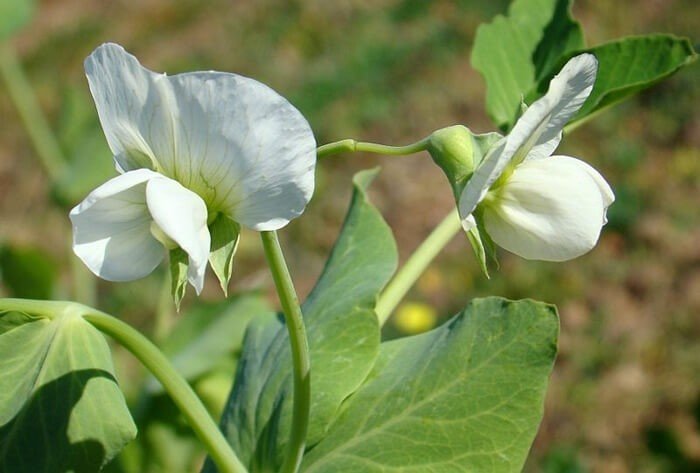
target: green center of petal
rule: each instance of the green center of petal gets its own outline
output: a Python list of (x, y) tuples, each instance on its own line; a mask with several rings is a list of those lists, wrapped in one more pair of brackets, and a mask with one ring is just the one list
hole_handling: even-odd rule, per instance
[(156, 238), (166, 249), (171, 250), (178, 248), (180, 246), (172, 239), (157, 225), (155, 221), (152, 221), (150, 225), (150, 232), (154, 238)]

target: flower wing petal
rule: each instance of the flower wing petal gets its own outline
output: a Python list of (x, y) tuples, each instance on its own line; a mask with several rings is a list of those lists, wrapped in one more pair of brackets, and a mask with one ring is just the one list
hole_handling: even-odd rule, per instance
[(77, 206), (71, 210), (70, 215), (73, 226), (73, 250), (92, 272), (104, 279), (112, 281), (127, 281), (141, 278), (153, 271), (163, 258), (164, 253), (162, 245), (152, 236), (150, 230), (151, 218), (147, 207), (145, 194), (147, 182), (158, 174), (148, 170), (143, 169), (125, 173), (110, 180), (93, 191)]
[(149, 181), (146, 190), (146, 202), (153, 220), (164, 233), (173, 240), (187, 253), (189, 258), (188, 279), (199, 295), (203, 287), (205, 272), (210, 249), (210, 236), (207, 226), (207, 207), (199, 196), (172, 179), (161, 176)]
[(527, 161), (518, 166), (508, 182), (500, 189), (497, 201), (484, 207), (484, 225), (491, 238), (500, 246), (527, 259), (554, 261), (563, 261), (577, 257), (589, 251), (596, 243), (605, 220), (606, 207), (612, 202), (612, 191), (602, 177), (592, 167), (577, 159), (564, 156), (560, 156), (551, 159)]

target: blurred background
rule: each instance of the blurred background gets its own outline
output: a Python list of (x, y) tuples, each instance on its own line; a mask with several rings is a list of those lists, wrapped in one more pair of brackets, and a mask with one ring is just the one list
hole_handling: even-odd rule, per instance
[[(162, 288), (164, 270), (135, 283), (110, 284), (92, 277), (70, 251), (69, 209), (115, 172), (84, 77), (82, 61), (100, 42), (119, 42), (149, 68), (170, 73), (209, 69), (236, 72), (266, 83), (286, 97), (309, 119), (320, 144), (348, 137), (397, 145), (413, 142), (442, 127), (461, 122), (479, 133), (494, 129), (484, 111), (484, 82), (470, 66), (469, 54), (476, 27), (507, 8), (507, 0), (304, 0), (214, 1), (118, 0), (92, 2), (77, 0), (41, 0), (29, 24), (11, 38), (3, 51), (3, 63), (21, 67), (56, 138), (38, 136), (48, 154), (66, 161), (59, 167), (41, 159), (4, 83), (0, 81), (0, 296), (79, 299), (119, 316), (167, 346), (171, 329), (191, 311), (214, 313), (226, 303), (212, 274), (200, 302), (188, 297), (178, 315)], [(633, 99), (611, 109), (565, 138), (559, 153), (581, 157), (603, 172), (618, 196), (598, 246), (591, 253), (565, 264), (529, 262), (501, 251), (499, 268), (488, 281), (481, 275), (466, 239), (460, 234), (425, 273), (385, 330), (389, 338), (432, 328), (462, 308), (472, 297), (490, 295), (541, 300), (557, 304), (561, 317), (560, 351), (548, 392), (545, 415), (526, 470), (534, 472), (700, 472), (700, 67), (697, 63)], [(455, 204), (445, 179), (426, 153), (400, 159), (347, 153), (321, 162), (317, 172), (317, 193), (305, 214), (282, 232), (283, 242), (301, 297), (310, 290), (335, 239), (348, 204), (353, 172), (380, 164), (383, 170), (370, 193), (394, 231), (403, 261)], [(129, 354), (115, 346), (116, 371), (141, 428), (141, 446), (131, 446), (111, 468), (115, 471), (195, 471), (202, 454), (166, 400), (148, 400), (143, 388), (144, 373)], [(607, 2), (578, 0), (573, 8), (591, 46), (626, 35), (664, 32), (687, 36), (697, 45), (700, 28), (700, 3), (695, 0), (622, 0)], [(261, 291), (273, 307), (276, 302), (257, 235), (244, 232), (235, 263), (231, 292)], [(193, 380), (216, 415), (226, 397), (235, 363), (235, 346), (213, 373)], [(145, 445), (163, 443), (179, 446), (179, 454), (144, 460)]]

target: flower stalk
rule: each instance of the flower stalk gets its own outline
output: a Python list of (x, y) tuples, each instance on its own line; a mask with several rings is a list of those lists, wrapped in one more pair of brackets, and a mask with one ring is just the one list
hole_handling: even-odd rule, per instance
[(294, 473), (298, 471), (304, 453), (310, 413), (310, 359), (309, 350), (302, 313), (294, 287), (275, 231), (262, 231), (261, 236), (264, 249), (282, 307), (289, 336), (292, 356), (294, 385), (293, 394), (293, 408), (291, 432), (286, 455), (280, 473)]

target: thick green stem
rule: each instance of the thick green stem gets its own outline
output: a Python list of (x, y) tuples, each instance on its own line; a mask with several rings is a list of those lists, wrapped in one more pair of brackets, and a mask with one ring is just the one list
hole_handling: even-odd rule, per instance
[(298, 471), (304, 452), (310, 412), (310, 360), (309, 351), (301, 309), (298, 300), (279, 242), (276, 232), (270, 232), (262, 231), (261, 237), (266, 255), (280, 300), (289, 334), (293, 365), (293, 375), (294, 383), (292, 424), (290, 438), (285, 459), (280, 472), (285, 473), (294, 473)]
[(17, 109), (38, 156), (52, 181), (56, 181), (62, 173), (65, 166), (65, 161), (57, 141), (40, 107), (30, 84), (14, 52), (9, 44), (0, 44), (0, 73), (6, 85), (10, 97)]
[(346, 139), (323, 145), (317, 148), (317, 156), (319, 159), (344, 152), (366, 152), (385, 155), (407, 155), (416, 153), (427, 149), (429, 137), (414, 143), (404, 146), (391, 146), (366, 142), (359, 142), (353, 139)]
[(398, 304), (421, 275), (430, 263), (437, 255), (462, 228), (457, 209), (453, 209), (421, 244), (400, 269), (379, 297), (376, 306), (375, 310), (381, 325), (385, 323)]

